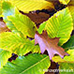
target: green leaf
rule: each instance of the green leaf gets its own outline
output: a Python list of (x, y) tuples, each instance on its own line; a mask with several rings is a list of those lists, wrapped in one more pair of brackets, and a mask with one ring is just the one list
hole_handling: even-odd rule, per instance
[(33, 40), (31, 41), (33, 49), (31, 51), (34, 53), (40, 53), (41, 52), (40, 49), (39, 45), (35, 45), (35, 40)]
[[(22, 15), (19, 11), (18, 13), (17, 9), (15, 15), (11, 16), (8, 17), (8, 20), (12, 22), (17, 29), (17, 30), (22, 32), (24, 36), (28, 36), (33, 38), (36, 30), (36, 26), (35, 23), (30, 20), (30, 18), (25, 15)], [(17, 23), (17, 21), (18, 21), (18, 22)]]
[(69, 41), (62, 46), (64, 49), (74, 49), (74, 34), (69, 40)]
[(7, 16), (13, 15), (15, 11), (15, 10), (11, 3), (9, 2), (7, 2), (3, 1), (2, 3), (2, 7), (4, 18), (3, 16), (4, 21), (7, 21)]
[(38, 31), (39, 34), (42, 34), (42, 32), (44, 29), (46, 25), (46, 22), (42, 22), (44, 23), (40, 24), (40, 26), (37, 31)]
[(0, 0), (0, 17), (2, 14), (2, 2)]
[(60, 37), (59, 45), (63, 45), (66, 41), (67, 42), (70, 37), (70, 35), (73, 29), (73, 24), (71, 16), (68, 8), (66, 8), (64, 9), (60, 11), (59, 11), (52, 16), (52, 17), (48, 19), (49, 20), (45, 22), (47, 22), (45, 28), (47, 31), (50, 38)]
[(31, 40), (33, 41), (29, 41), (24, 44), (20, 50), (19, 47), (16, 49), (17, 54), (22, 56), (23, 55), (24, 55), (30, 52), (31, 51), (33, 53), (40, 53), (41, 52), (40, 49), (39, 45), (36, 45), (35, 47), (35, 40)]
[(7, 21), (6, 24), (7, 26), (12, 32), (17, 31), (18, 31), (14, 25), (11, 21)]
[(58, 68), (63, 71), (60, 71), (60, 74), (74, 74), (74, 63), (59, 63), (60, 67)]
[(19, 55), (23, 55), (31, 51), (36, 52), (40, 52), (40, 50), (39, 46), (35, 46), (34, 43), (34, 41), (31, 41), (27, 39), (20, 37), (22, 36), (18, 33), (14, 33), (16, 34), (9, 32), (4, 32), (6, 33), (1, 33), (0, 36), (0, 48), (2, 48), (4, 50), (11, 51), (9, 52), (15, 53)]
[(59, 0), (60, 2), (61, 3), (66, 5), (71, 1), (69, 0)]
[[(73, 21), (73, 30), (74, 28), (74, 4), (71, 6), (72, 5), (68, 6), (68, 7), (72, 17)], [(73, 2), (74, 2), (74, 1), (73, 0)]]
[(71, 14), (73, 21), (73, 30), (74, 28), (74, 0), (71, 0), (68, 5), (69, 10)]
[[(69, 50), (70, 53), (70, 56), (66, 57), (64, 59), (61, 59), (60, 57), (54, 57), (55, 61), (60, 63), (58, 63), (60, 67), (59, 67), (60, 74), (74, 74), (74, 50)], [(60, 71), (60, 70), (62, 70)], [(72, 53), (72, 54), (71, 53)], [(61, 71), (62, 71), (62, 72)]]
[(67, 53), (71, 55), (70, 56), (66, 56), (62, 59), (60, 56), (54, 56), (52, 60), (56, 62), (63, 63), (63, 62), (68, 63), (74, 63), (74, 50), (68, 50)]
[(14, 5), (20, 10), (26, 12), (37, 10), (46, 9), (54, 8), (53, 4), (50, 2), (43, 0), (9, 0), (9, 2), (10, 2)]
[(0, 49), (0, 70), (4, 65), (5, 67), (6, 62), (7, 64), (8, 58), (12, 57), (11, 56), (11, 53), (7, 51)]
[(3, 19), (7, 26), (11, 31), (16, 30), (17, 32), (17, 30), (14, 25), (15, 24), (11, 24), (13, 23), (7, 19), (7, 15), (8, 16), (15, 14), (15, 9), (10, 2), (6, 1), (8, 2), (4, 1), (2, 2), (2, 6), (3, 14), (2, 12), (3, 16)]
[(19, 56), (15, 61), (9, 62), (1, 69), (3, 70), (0, 70), (0, 74), (44, 74), (45, 71), (43, 70), (47, 70), (50, 65), (49, 57), (45, 55), (35, 54), (31, 54), (25, 57), (25, 56), (20, 57), (22, 56)]

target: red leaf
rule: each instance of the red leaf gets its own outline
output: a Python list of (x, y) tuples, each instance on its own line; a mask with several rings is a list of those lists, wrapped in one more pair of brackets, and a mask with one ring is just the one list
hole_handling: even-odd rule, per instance
[(50, 58), (50, 61), (55, 54), (61, 55), (60, 56), (62, 59), (65, 55), (69, 55), (70, 54), (66, 53), (62, 47), (58, 46), (59, 38), (51, 38), (53, 39), (49, 38), (49, 37), (46, 32), (46, 31), (41, 34), (38, 34), (36, 31), (35, 38), (35, 44), (39, 44), (42, 55), (46, 49), (47, 50)]

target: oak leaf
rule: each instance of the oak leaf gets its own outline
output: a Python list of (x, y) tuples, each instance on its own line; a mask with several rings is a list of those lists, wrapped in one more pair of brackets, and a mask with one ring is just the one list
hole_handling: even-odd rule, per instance
[(49, 38), (49, 37), (46, 32), (45, 30), (42, 34), (40, 34), (36, 32), (35, 37), (35, 44), (39, 44), (42, 55), (46, 49), (47, 50), (51, 61), (52, 59), (52, 57), (56, 54), (60, 55), (61, 59), (62, 58), (66, 55), (70, 55), (67, 53), (66, 53), (62, 47), (58, 46), (59, 38), (55, 37), (57, 38), (51, 38), (53, 39)]

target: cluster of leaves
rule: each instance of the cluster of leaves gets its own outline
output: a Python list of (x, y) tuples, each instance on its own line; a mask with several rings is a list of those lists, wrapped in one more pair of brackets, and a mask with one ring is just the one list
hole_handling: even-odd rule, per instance
[[(46, 69), (47, 70), (50, 66), (51, 64), (50, 60), (52, 60), (59, 63), (60, 67), (59, 69), (73, 69), (74, 61), (74, 34), (71, 38), (71, 34), (74, 26), (74, 11), (73, 13), (74, 8), (74, 4), (73, 0), (59, 0), (60, 3), (67, 6), (63, 9), (58, 11), (46, 21), (40, 24), (39, 28), (37, 28), (36, 24), (26, 15), (21, 14), (19, 11), (21, 11), (24, 13), (28, 13), (31, 11), (41, 10), (44, 9), (55, 10), (55, 5), (53, 1), (51, 0), (16, 0), (1, 0), (0, 3), (0, 17), (3, 17), (3, 22), (0, 23), (0, 74), (44, 74)], [(8, 62), (8, 58), (10, 58), (12, 54), (13, 53), (14, 53), (18, 55), (18, 58), (17, 58), (11, 62)], [(43, 55), (44, 51), (47, 50), (49, 55), (49, 56), (44, 54)], [(29, 52), (31, 52), (31, 54), (28, 54)], [(73, 74), (74, 72), (71, 72), (71, 74)], [(33, 38), (33, 40), (29, 39), (32, 38)], [(65, 55), (69, 55), (70, 56), (65, 56)], [(26, 57), (26, 53), (28, 55)], [(39, 45), (35, 45), (38, 44), (39, 42)], [(62, 73), (59, 74), (63, 74), (63, 71)], [(57, 54), (59, 55), (54, 55)], [(40, 54), (41, 52), (42, 54)]]

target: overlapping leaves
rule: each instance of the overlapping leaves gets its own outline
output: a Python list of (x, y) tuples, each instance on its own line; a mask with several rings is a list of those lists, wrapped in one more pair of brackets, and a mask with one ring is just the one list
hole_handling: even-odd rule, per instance
[(4, 21), (5, 21), (7, 27), (12, 31), (16, 30), (17, 32), (17, 30), (12, 22), (7, 19), (8, 16), (15, 14), (15, 9), (10, 2), (4, 1), (2, 3), (2, 7), (3, 13), (2, 11)]
[(0, 33), (10, 31), (6, 25), (3, 21), (0, 21)]
[(55, 56), (53, 57), (53, 61), (58, 62), (59, 66), (59, 68), (60, 74), (65, 74), (63, 73), (68, 74), (74, 74), (74, 45), (73, 47), (74, 43), (73, 45), (74, 41), (74, 34), (67, 43), (62, 46), (66, 49), (68, 49), (67, 54), (68, 52), (69, 56), (65, 56), (62, 60), (61, 57), (57, 56)]
[(0, 49), (0, 70), (7, 62), (9, 60), (7, 59), (11, 57), (11, 52), (9, 52), (5, 50)]
[(51, 38), (53, 39), (49, 38), (49, 37), (46, 32), (45, 30), (41, 35), (38, 33), (35, 34), (35, 44), (39, 44), (41, 52), (41, 53), (45, 53), (44, 52), (46, 49), (49, 55), (50, 59), (50, 61), (55, 54), (61, 55), (59, 56), (62, 58), (67, 55), (70, 55), (66, 53), (63, 48), (58, 46), (59, 38)]
[(20, 0), (22, 1), (18, 0), (9, 0), (9, 2), (10, 2), (14, 5), (20, 10), (26, 12), (37, 10), (46, 9), (54, 8), (53, 4), (50, 2), (48, 2), (44, 0)]
[(69, 4), (68, 5), (69, 10), (71, 14), (73, 21), (73, 28), (74, 26), (74, 0), (71, 0)]
[[(6, 22), (6, 25), (13, 31), (20, 31), (25, 35), (23, 36), (28, 36), (29, 34), (30, 37), (34, 37), (35, 31), (36, 30), (35, 23), (30, 20), (27, 16), (23, 15), (20, 13), (19, 12), (14, 6), (11, 6), (13, 5), (9, 2), (4, 2), (6, 1), (2, 2), (2, 6), (3, 12), (2, 14), (5, 16), (3, 17), (5, 22)], [(7, 20), (8, 15), (9, 17)], [(10, 16), (11, 15), (13, 16)], [(15, 21), (15, 19), (16, 19), (16, 20)], [(17, 21), (18, 21), (18, 22), (17, 23)], [(20, 26), (20, 24), (21, 24), (21, 25)]]
[(67, 5), (67, 7), (68, 7), (73, 20), (73, 28), (74, 26), (74, 0), (59, 0), (59, 2), (65, 5)]
[[(34, 36), (36, 29), (35, 23), (30, 20), (30, 18), (25, 15), (23, 15), (19, 12), (16, 10), (15, 15), (10, 16), (9, 15), (8, 20), (12, 22), (17, 29), (17, 30), (22, 32), (24, 36), (34, 37)], [(17, 21), (18, 21), (18, 22), (17, 23)]]
[[(35, 32), (36, 28), (34, 22), (31, 21), (27, 16), (23, 15), (17, 11), (15, 12), (17, 13), (14, 13), (14, 9), (11, 4), (11, 3), (8, 2), (3, 2), (2, 9), (3, 7), (3, 13), (4, 17), (8, 24), (11, 28), (11, 29), (15, 29), (15, 26), (18, 32), (19, 30), (19, 33), (15, 33), (15, 34), (11, 32), (4, 33), (0, 34), (0, 48), (3, 48), (1, 49), (0, 50), (0, 54), (3, 56), (0, 56), (1, 58), (0, 63), (0, 67), (3, 69), (1, 70), (0, 71), (1, 74), (5, 74), (7, 72), (10, 74), (16, 74), (20, 73), (21, 74), (25, 74), (30, 72), (32, 74), (36, 73), (39, 74), (37, 73), (44, 74), (43, 69), (47, 69), (48, 68), (50, 64), (48, 56), (44, 56), (42, 55), (36, 54), (33, 56), (32, 54), (26, 57), (22, 56), (24, 57), (19, 57), (14, 61), (12, 61), (12, 63), (9, 62), (6, 64), (8, 58), (10, 57), (11, 53), (8, 52), (10, 52), (15, 53), (19, 55), (23, 55), (31, 51), (34, 52), (38, 52), (38, 51), (40, 52), (39, 46), (37, 44), (35, 47), (34, 42), (34, 40), (31, 41), (25, 38), (24, 39), (24, 35), (26, 38), (27, 34), (29, 37), (34, 37)], [(56, 37), (60, 37), (60, 39), (59, 44), (61, 45), (65, 43), (70, 37), (70, 35), (73, 29), (73, 25), (72, 21), (73, 22), (70, 12), (68, 8), (66, 8), (62, 10), (53, 15), (48, 21), (44, 22), (42, 26), (38, 31), (41, 33), (44, 29), (48, 31), (49, 37), (53, 38)], [(29, 0), (31, 1), (24, 0), (22, 1), (16, 0), (17, 1), (13, 0), (11, 0), (9, 1), (13, 3), (12, 4), (13, 4), (19, 9), (25, 12), (30, 12), (28, 11), (39, 9), (43, 9), (43, 4), (45, 9), (50, 8), (50, 5), (53, 9), (53, 7), (52, 3), (42, 0), (43, 1), (38, 1), (38, 3), (35, 0), (33, 4), (33, 1)], [(56, 62), (66, 62), (68, 64), (67, 62), (72, 63), (74, 63), (74, 50), (68, 50), (67, 52), (71, 55), (69, 56), (65, 56), (64, 59), (62, 59), (58, 56), (53, 57), (53, 60)], [(41, 3), (41, 6), (38, 6), (39, 2)], [(4, 61), (4, 57), (6, 57), (7, 55), (7, 57)], [(31, 5), (34, 6), (32, 9)], [(2, 68), (2, 66), (4, 66), (5, 64), (5, 67)], [(29, 3), (28, 4), (28, 6), (25, 4)], [(8, 18), (7, 20), (7, 16), (9, 16)], [(14, 24), (14, 26), (10, 26), (12, 25)], [(72, 10), (71, 14), (73, 12)], [(39, 69), (40, 66), (40, 71)], [(37, 5), (35, 4), (37, 3)], [(28, 9), (26, 8), (28, 7)], [(73, 13), (72, 15), (74, 15)], [(3, 60), (4, 62), (2, 62)], [(10, 72), (9, 70), (10, 68)], [(34, 73), (33, 71), (34, 69)], [(24, 7), (25, 6), (27, 7)], [(11, 15), (13, 16), (10, 16)], [(3, 54), (5, 55), (2, 55)], [(60, 64), (61, 66), (61, 63)]]
[[(66, 41), (67, 43), (67, 41), (70, 37), (70, 35), (73, 29), (73, 24), (72, 20), (71, 15), (68, 8), (66, 8), (56, 13), (50, 18), (46, 21), (46, 25), (43, 23), (41, 23), (45, 25), (45, 28), (43, 29), (47, 30), (47, 32), (50, 38), (60, 37), (59, 45), (63, 45)], [(42, 32), (42, 29), (39, 29), (39, 32), (41, 30)]]
[(63, 45), (62, 47), (66, 49), (68, 49), (67, 52), (69, 55), (70, 56), (66, 56), (62, 59), (58, 56), (53, 57), (53, 59), (55, 62), (59, 62), (62, 63), (60, 62), (64, 63), (62, 62), (69, 63), (74, 63), (74, 35), (73, 35), (68, 42)]
[(9, 62), (5, 65), (6, 66), (1, 69), (3, 70), (0, 70), (0, 74), (30, 74), (28, 73), (33, 74), (44, 74), (45, 71), (43, 70), (47, 70), (47, 69), (50, 65), (49, 57), (45, 55), (35, 54), (31, 54), (25, 57), (23, 55), (22, 57), (20, 56), (14, 61), (10, 62), (12, 63)]
[(62, 46), (63, 48), (68, 49), (74, 49), (74, 34), (69, 40), (69, 41)]
[(72, 63), (74, 63), (74, 50), (69, 50), (66, 52), (70, 55), (68, 56), (66, 56), (62, 59), (58, 56), (53, 57), (53, 61), (63, 63), (61, 62), (69, 63), (67, 62)]
[(66, 5), (71, 1), (69, 0), (59, 0), (60, 2), (61, 3)]
[[(27, 39), (21, 37), (20, 34), (16, 33), (18, 34), (10, 33), (12, 32), (8, 32), (0, 34), (0, 48), (4, 49), (5, 50), (9, 51), (13, 53), (17, 53), (19, 55), (23, 55), (31, 51), (35, 52), (36, 51), (37, 53), (39, 51), (40, 52), (39, 46), (35, 46), (34, 43), (34, 41), (31, 41)], [(35, 51), (34, 51), (34, 50), (35, 50)]]

